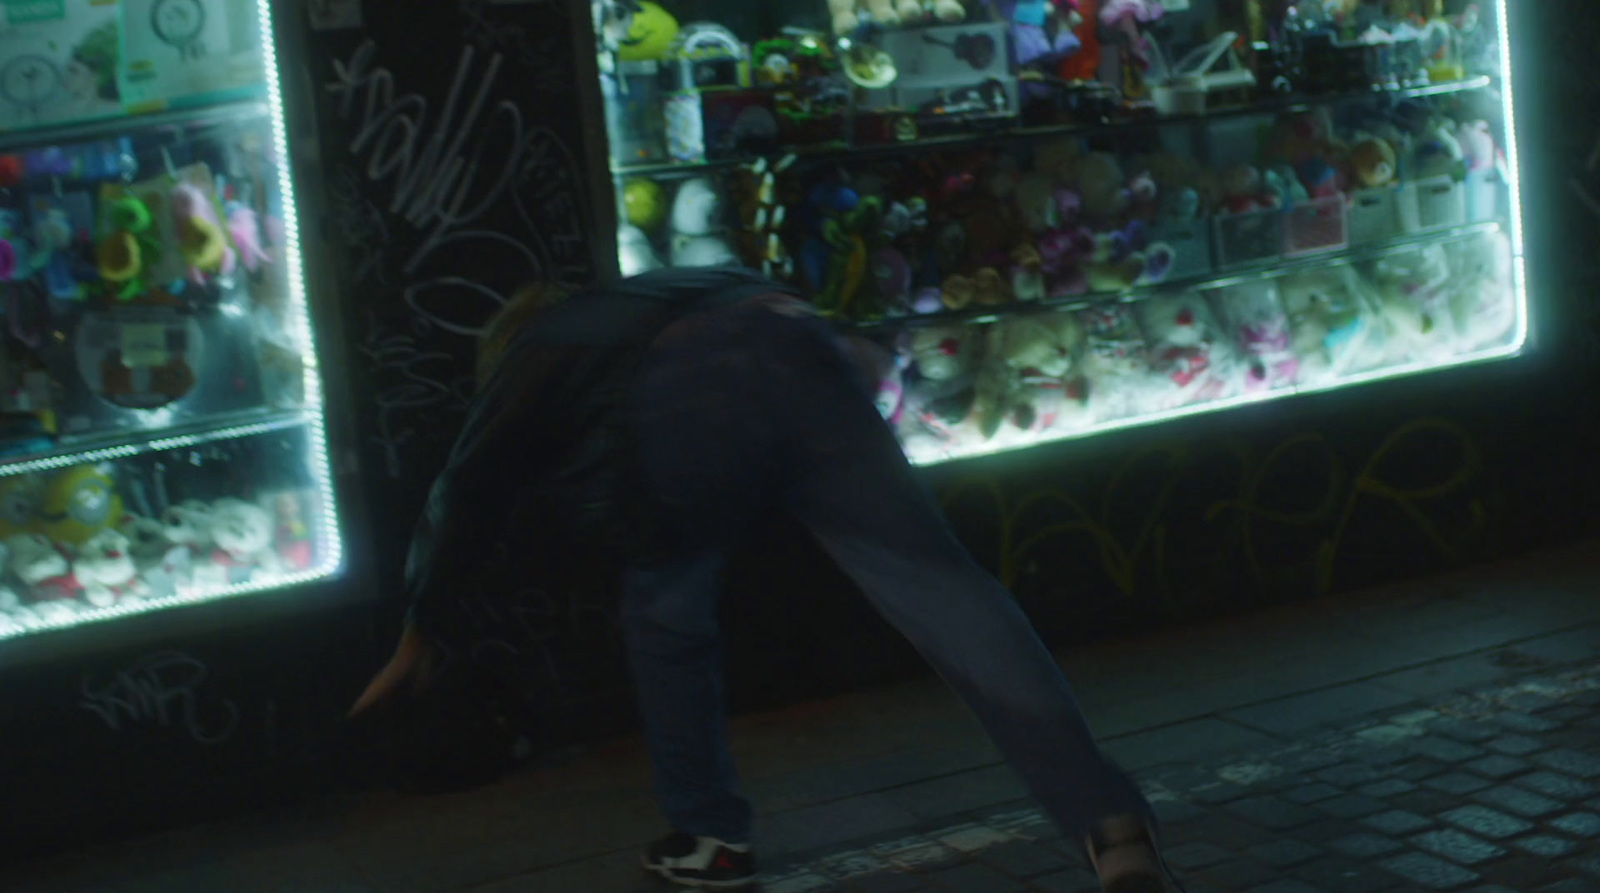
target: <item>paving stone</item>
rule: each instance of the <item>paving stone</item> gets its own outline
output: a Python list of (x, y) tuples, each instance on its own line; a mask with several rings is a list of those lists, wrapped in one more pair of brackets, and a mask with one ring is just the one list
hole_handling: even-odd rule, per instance
[(1372, 833), (1358, 833), (1328, 843), (1329, 848), (1345, 855), (1359, 859), (1369, 859), (1393, 853), (1404, 848), (1402, 844), (1390, 837)]
[(1386, 893), (1393, 890), (1400, 881), (1395, 875), (1372, 865), (1337, 857), (1327, 857), (1290, 870), (1291, 875), (1329, 893)]
[(1365, 681), (1334, 686), (1257, 704), (1223, 713), (1225, 719), (1276, 734), (1292, 735), (1317, 726), (1345, 722), (1382, 710), (1413, 702), (1414, 696)]
[(1255, 793), (1247, 787), (1229, 782), (1218, 782), (1208, 786), (1199, 788), (1186, 792), (1189, 797), (1196, 802), (1208, 805), (1218, 805), (1241, 799)]
[(1322, 855), (1322, 850), (1307, 843), (1290, 839), (1284, 839), (1266, 843), (1251, 847), (1244, 852), (1246, 856), (1276, 868), (1285, 868), (1304, 863)]
[(1575, 837), (1590, 839), (1600, 836), (1600, 815), (1586, 812), (1568, 814), (1552, 820), (1548, 824), (1553, 827)]
[(1275, 797), (1256, 797), (1229, 804), (1227, 810), (1248, 822), (1266, 828), (1283, 831), (1299, 827), (1317, 820), (1321, 816), (1312, 809)]
[(1560, 773), (1541, 771), (1517, 777), (1513, 783), (1556, 799), (1570, 802), (1594, 795), (1598, 789), (1587, 783)]
[(1246, 889), (1278, 878), (1278, 871), (1264, 864), (1250, 859), (1235, 859), (1217, 864), (1195, 873), (1197, 877), (1226, 890), (1235, 890)]
[(1515, 711), (1507, 711), (1495, 715), (1491, 720), (1497, 724), (1515, 731), (1530, 733), (1548, 732), (1560, 727), (1560, 723)]
[(1425, 888), (1444, 890), (1460, 887), (1479, 879), (1479, 875), (1470, 870), (1422, 853), (1408, 853), (1386, 859), (1379, 863), (1383, 868)]
[(920, 893), (928, 889), (919, 876), (897, 871), (886, 871), (846, 879), (841, 882), (842, 887), (850, 893)]
[(1520, 890), (1530, 890), (1563, 877), (1563, 873), (1546, 857), (1517, 853), (1505, 859), (1478, 867), (1486, 881), (1502, 884)]
[(1285, 750), (1271, 755), (1274, 763), (1292, 771), (1311, 772), (1337, 764), (1341, 761), (1338, 756), (1328, 751), (1320, 749), (1301, 749)]
[(1498, 884), (1494, 884), (1472, 887), (1462, 893), (1518, 893), (1520, 892)]
[(1441, 737), (1428, 736), (1407, 741), (1407, 746), (1412, 752), (1439, 762), (1449, 764), (1458, 763), (1485, 755), (1483, 748)]
[(1378, 798), (1387, 798), (1415, 790), (1418, 785), (1400, 778), (1391, 778), (1358, 787), (1355, 792), (1363, 796)]
[(1520, 758), (1497, 754), (1462, 764), (1462, 768), (1493, 779), (1504, 779), (1527, 771), (1532, 768), (1527, 761)]
[(1412, 837), (1408, 841), (1414, 846), (1463, 865), (1474, 865), (1504, 855), (1506, 850), (1463, 832), (1451, 829), (1428, 832)]
[(1564, 723), (1568, 723), (1578, 719), (1586, 718), (1593, 714), (1589, 706), (1570, 704), (1562, 704), (1538, 712), (1541, 717)]
[(1576, 879), (1567, 879), (1538, 889), (1535, 893), (1595, 893), (1594, 888), (1589, 882)]
[(1523, 756), (1543, 749), (1547, 746), (1539, 740), (1521, 735), (1508, 735), (1485, 742), (1483, 747), (1493, 751), (1514, 756)]
[(1577, 849), (1578, 845), (1574, 842), (1565, 838), (1552, 835), (1532, 835), (1511, 842), (1511, 846), (1534, 855), (1549, 859), (1553, 859), (1568, 855)]
[(1152, 803), (1158, 819), (1164, 825), (1168, 825), (1193, 820), (1209, 813), (1198, 805), (1181, 800), (1160, 800)]
[(1280, 834), (1242, 820), (1235, 816), (1218, 813), (1208, 817), (1200, 823), (1196, 833), (1198, 838), (1216, 844), (1232, 851), (1239, 852), (1251, 846), (1279, 838)]
[(1456, 771), (1422, 781), (1423, 786), (1451, 794), (1462, 796), (1491, 787), (1493, 783), (1480, 776), (1465, 772)]
[(1323, 891), (1304, 882), (1292, 879), (1278, 879), (1263, 885), (1251, 888), (1245, 893), (1323, 893)]
[(1437, 791), (1421, 789), (1396, 796), (1388, 799), (1390, 808), (1408, 811), (1420, 814), (1435, 814), (1450, 808), (1460, 803), (1460, 798)]
[(1393, 767), (1392, 776), (1408, 781), (1416, 782), (1445, 773), (1453, 768), (1448, 764), (1429, 759), (1416, 759), (1397, 765)]
[(1565, 866), (1593, 876), (1600, 877), (1600, 855), (1591, 855), (1575, 859), (1565, 864)]
[(970, 862), (923, 875), (929, 884), (936, 889), (953, 893), (992, 893), (1013, 888), (1017, 884), (1015, 880), (987, 865)]
[(1440, 818), (1448, 823), (1480, 835), (1495, 839), (1508, 838), (1532, 829), (1533, 824), (1522, 819), (1480, 805), (1468, 805), (1439, 814)]
[(1233, 857), (1234, 853), (1226, 849), (1207, 842), (1190, 842), (1166, 849), (1163, 855), (1169, 863), (1181, 869), (1190, 870), (1201, 868), (1225, 861)]
[(1280, 795), (1285, 799), (1298, 804), (1311, 804), (1339, 796), (1345, 792), (1341, 789), (1322, 781), (1286, 790)]
[(1486, 742), (1503, 734), (1503, 730), (1486, 722), (1458, 717), (1444, 717), (1431, 721), (1427, 725), (1428, 731), (1458, 740), (1474, 743)]
[(980, 860), (1015, 878), (1026, 879), (1048, 875), (1070, 866), (1067, 860), (1059, 854), (1044, 847), (1025, 841), (1011, 841), (979, 850), (975, 855)]
[(1503, 785), (1472, 794), (1472, 799), (1517, 815), (1529, 818), (1537, 818), (1559, 811), (1562, 807), (1561, 803), (1523, 788), (1507, 785)]
[(1368, 765), (1357, 763), (1347, 763), (1329, 767), (1312, 773), (1314, 777), (1332, 785), (1348, 788), (1384, 780), (1390, 776)]
[(1034, 880), (1029, 883), (1028, 889), (1037, 893), (1100, 893), (1101, 887), (1097, 877), (1091, 872), (1083, 869), (1071, 869)]
[(1562, 748), (1535, 755), (1530, 758), (1540, 766), (1580, 778), (1585, 779), (1600, 777), (1600, 757), (1580, 751)]
[(1360, 823), (1385, 834), (1402, 835), (1422, 831), (1435, 825), (1432, 820), (1424, 816), (1401, 810), (1395, 810), (1367, 817)]
[(1352, 758), (1373, 766), (1381, 771), (1385, 767), (1391, 767), (1395, 764), (1403, 762), (1411, 758), (1411, 754), (1404, 746), (1395, 745), (1372, 748), (1353, 752)]
[(1372, 797), (1357, 795), (1347, 795), (1315, 804), (1316, 809), (1341, 818), (1354, 819), (1391, 809), (1388, 803), (1382, 800)]

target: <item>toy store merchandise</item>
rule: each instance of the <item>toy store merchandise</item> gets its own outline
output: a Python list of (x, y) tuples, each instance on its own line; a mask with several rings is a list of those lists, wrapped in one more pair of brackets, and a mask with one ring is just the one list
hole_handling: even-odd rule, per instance
[[(1509, 16), (1505, 2), (1172, 4), (1134, 0), (784, 0), (753, 17), (726, 5), (599, 2), (596, 22), (618, 209), (618, 269), (630, 273), (665, 266), (745, 265), (798, 286), (838, 325), (870, 336), (898, 359), (884, 364), (883, 400), (909, 455), (919, 462), (947, 461), (1317, 390), (1517, 355), (1527, 332), (1511, 90), (1495, 53)], [(670, 102), (699, 110), (681, 127)]]
[[(325, 577), (337, 571), (340, 553), (322, 413), (322, 392), (295, 204), (283, 151), (292, 143), (270, 51), (274, 4), (215, 0), (70, 0), (52, 3), (10, 3), (0, 12), (0, 389), (0, 640)], [(645, 186), (636, 200), (638, 222), (668, 238), (671, 197)], [(707, 256), (712, 249), (685, 245), (686, 259)], [(711, 238), (717, 231), (705, 220), (695, 236)]]

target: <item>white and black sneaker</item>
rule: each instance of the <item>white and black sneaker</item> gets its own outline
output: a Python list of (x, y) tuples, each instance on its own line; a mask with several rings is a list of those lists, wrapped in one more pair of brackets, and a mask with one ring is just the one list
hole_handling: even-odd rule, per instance
[(755, 859), (749, 845), (728, 843), (712, 838), (675, 833), (651, 844), (641, 856), (642, 866), (672, 882), (686, 887), (719, 890), (735, 889), (753, 884), (757, 879)]

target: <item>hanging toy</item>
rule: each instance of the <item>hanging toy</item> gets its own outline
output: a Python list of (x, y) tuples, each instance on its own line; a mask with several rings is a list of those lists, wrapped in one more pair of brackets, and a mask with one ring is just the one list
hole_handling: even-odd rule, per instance
[(260, 220), (255, 210), (240, 202), (230, 202), (227, 207), (228, 229), (238, 253), (238, 261), (248, 273), (255, 274), (263, 267), (271, 262), (272, 258), (263, 246)]
[(190, 281), (204, 285), (206, 274), (230, 276), (237, 264), (237, 254), (229, 244), (227, 234), (219, 220), (215, 206), (200, 188), (190, 183), (184, 182), (176, 185), (171, 196), (172, 210), (178, 234), (179, 247), (188, 265)]
[(31, 271), (30, 262), (31, 248), (21, 234), (20, 229), (21, 215), (16, 212), (8, 210), (0, 210), (0, 281), (9, 282), (27, 278)]
[(41, 273), (50, 296), (64, 300), (77, 300), (84, 296), (84, 282), (90, 281), (90, 271), (82, 269), (83, 262), (73, 253), (74, 229), (68, 213), (58, 207), (45, 211), (35, 226), (37, 249), (31, 266), (32, 272)]
[(152, 218), (149, 208), (137, 197), (126, 197), (113, 201), (108, 208), (109, 233), (97, 247), (97, 264), (101, 277), (115, 289), (114, 295), (120, 300), (129, 301), (147, 290), (142, 274), (160, 258), (160, 247), (151, 234)]

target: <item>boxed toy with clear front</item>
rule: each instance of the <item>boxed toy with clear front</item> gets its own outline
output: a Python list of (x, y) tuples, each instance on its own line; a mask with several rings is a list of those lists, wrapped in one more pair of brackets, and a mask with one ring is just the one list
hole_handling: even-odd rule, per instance
[(16, 130), (110, 117), (123, 112), (117, 73), (121, 51), (119, 32), (120, 12), (117, 0), (64, 0), (60, 2), (13, 2), (0, 3), (0, 130)]
[(119, 74), (124, 101), (130, 109), (162, 108), (168, 105), (246, 95), (259, 89), (264, 80), (264, 61), (259, 23), (254, 4), (213, 0), (124, 0), (123, 62)]

